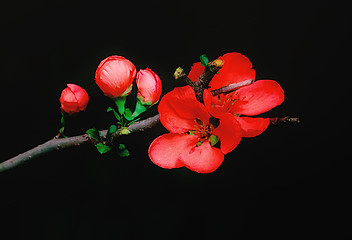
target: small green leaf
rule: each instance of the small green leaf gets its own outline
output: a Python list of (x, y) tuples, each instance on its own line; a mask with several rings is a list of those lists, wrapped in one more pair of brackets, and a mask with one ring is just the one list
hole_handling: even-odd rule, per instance
[(114, 115), (118, 122), (122, 121), (121, 120), (121, 118), (119, 114), (119, 113), (116, 112), (115, 109), (114, 109), (110, 107), (107, 109), (107, 112), (109, 112), (113, 111)]
[(119, 151), (119, 156), (124, 157), (128, 157), (130, 154), (128, 150), (127, 149), (123, 149), (125, 150)]
[(129, 121), (133, 120), (134, 118), (132, 115), (132, 113), (130, 109), (128, 108), (126, 108), (124, 114), (125, 118)]
[(100, 136), (100, 131), (95, 128), (90, 128), (92, 129), (88, 129), (86, 132), (91, 138), (99, 142), (102, 142), (101, 135)]
[(107, 141), (111, 136), (112, 135), (116, 133), (118, 128), (117, 127), (116, 125), (111, 125), (108, 129), (106, 136)]
[(122, 150), (126, 149), (125, 145), (123, 144), (119, 144), (119, 145), (118, 149), (122, 151)]
[(101, 155), (102, 154), (103, 154), (107, 152), (111, 151), (112, 148), (109, 146), (107, 146), (102, 143), (99, 143), (95, 145), (95, 146)]
[(204, 54), (200, 56), (200, 61), (202, 66), (208, 66), (209, 61), (208, 57)]

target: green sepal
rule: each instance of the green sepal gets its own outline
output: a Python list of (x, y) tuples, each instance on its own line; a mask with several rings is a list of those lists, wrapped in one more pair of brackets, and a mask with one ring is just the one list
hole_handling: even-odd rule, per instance
[(135, 118), (131, 115), (133, 115), (131, 110), (128, 108), (126, 108), (124, 113), (124, 117), (129, 121), (131, 121)]
[(119, 156), (124, 157), (128, 157), (130, 154), (128, 150), (126, 148), (124, 144), (120, 144), (118, 148), (118, 152)]
[(207, 54), (204, 54), (200, 56), (200, 61), (202, 66), (208, 66), (209, 60), (207, 56), (205, 55)]
[(118, 129), (116, 125), (111, 125), (108, 129), (106, 136), (107, 142), (111, 136), (116, 133)]
[(95, 146), (100, 154), (103, 154), (112, 150), (113, 149), (109, 146), (103, 144), (103, 143), (99, 143), (95, 145)]
[(118, 108), (118, 110), (121, 116), (122, 115), (123, 115), (125, 111), (125, 107), (126, 97), (128, 96), (121, 96), (119, 97), (118, 97), (114, 99), (113, 99)]
[(90, 128), (92, 129), (88, 129), (86, 132), (91, 138), (99, 142), (102, 142), (100, 131), (95, 128)]
[(133, 118), (137, 117), (144, 112), (150, 108), (151, 104), (148, 103), (150, 102), (147, 102), (143, 104), (141, 99), (139, 98), (137, 98), (137, 100), (135, 110), (132, 116), (133, 116)]
[(108, 107), (107, 112), (109, 112), (113, 111), (114, 115), (118, 122), (122, 121), (121, 120), (121, 118), (119, 114), (119, 113), (116, 112), (115, 109), (114, 109), (110, 107)]

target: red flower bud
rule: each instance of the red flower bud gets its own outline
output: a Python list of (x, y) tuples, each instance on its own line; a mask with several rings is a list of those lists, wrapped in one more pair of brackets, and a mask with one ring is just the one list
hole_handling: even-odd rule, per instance
[(114, 55), (107, 58), (102, 61), (101, 62), (98, 67), (95, 74), (95, 81), (96, 83), (104, 93), (107, 96), (111, 98), (116, 98), (122, 96), (126, 96), (130, 94), (132, 87), (132, 82), (136, 75), (136, 69), (133, 63), (121, 56)]
[(86, 91), (82, 88), (77, 85), (73, 84), (67, 84), (67, 87), (62, 91), (61, 96), (59, 100), (61, 104), (61, 110), (69, 114), (77, 113), (85, 110), (89, 100), (89, 97)]
[(140, 69), (137, 74), (136, 81), (138, 89), (137, 98), (139, 98), (143, 104), (148, 105), (152, 105), (156, 104), (159, 100), (161, 94), (162, 88), (161, 80), (160, 79), (158, 75), (150, 69), (146, 68), (145, 70)]

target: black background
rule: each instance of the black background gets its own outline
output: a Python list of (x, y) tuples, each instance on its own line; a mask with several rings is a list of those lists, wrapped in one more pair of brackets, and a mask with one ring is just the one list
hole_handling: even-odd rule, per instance
[[(265, 116), (299, 116), (302, 123), (270, 126), (268, 130), (256, 138), (244, 139), (234, 151), (226, 155), (224, 163), (213, 174), (198, 174), (184, 168), (167, 170), (155, 166), (148, 158), (147, 149), (152, 140), (166, 131), (160, 124), (151, 130), (121, 138), (132, 154), (129, 158), (121, 158), (112, 152), (102, 156), (90, 145), (49, 153), (13, 170), (0, 174), (0, 232), (3, 239), (176, 239), (182, 238), (247, 239), (266, 237), (273, 239), (346, 239), (351, 236), (350, 157), (348, 153), (348, 126), (349, 122), (348, 91), (351, 83), (350, 66), (351, 19), (347, 3), (336, 1), (266, 1), (193, 2), (147, 1), (141, 2), (127, 1), (110, 3), (84, 1), (10, 2), (1, 8), (1, 135), (3, 142), (1, 148), (1, 162), (52, 138), (60, 127), (59, 96), (66, 83), (75, 83), (88, 90), (90, 102), (86, 111), (70, 119), (67, 133), (73, 135), (80, 134), (90, 127), (107, 128), (113, 119), (105, 111), (110, 102), (94, 83), (95, 70), (101, 60), (110, 55), (121, 55), (132, 61), (138, 69), (150, 67), (162, 78), (164, 94), (176, 87), (172, 75), (176, 67), (181, 66), (187, 70), (204, 52), (212, 59), (231, 51), (241, 52), (251, 60), (257, 73), (257, 79), (274, 79), (284, 88), (286, 99), (282, 105), (268, 112)], [(151, 116), (157, 112), (155, 107), (143, 116)]]

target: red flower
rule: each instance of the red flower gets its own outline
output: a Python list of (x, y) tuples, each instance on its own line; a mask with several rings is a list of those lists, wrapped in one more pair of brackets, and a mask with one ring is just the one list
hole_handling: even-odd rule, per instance
[(107, 58), (102, 61), (101, 62), (98, 67), (95, 74), (95, 79), (96, 83), (104, 93), (107, 96), (111, 98), (116, 98), (121, 96), (125, 96), (129, 95), (132, 89), (133, 78), (134, 79), (136, 75), (136, 69), (133, 63), (121, 56), (114, 55)]
[[(219, 72), (219, 74), (215, 74), (209, 85), (210, 90), (218, 89), (229, 84), (234, 83), (240, 82), (251, 79), (255, 80), (255, 71), (252, 67), (252, 64), (249, 59), (240, 53), (232, 52), (219, 57), (218, 59), (224, 60), (225, 63)], [(194, 83), (198, 79), (199, 75), (203, 72), (205, 67), (201, 65), (200, 61), (196, 63), (194, 63), (188, 76)]]
[[(257, 118), (247, 117), (263, 113), (281, 104), (284, 100), (284, 92), (279, 84), (272, 80), (258, 80), (252, 84), (241, 88), (229, 94), (222, 94), (214, 97), (207, 89), (204, 93), (204, 102), (209, 112), (214, 116), (219, 118), (221, 116), (226, 113), (232, 113), (241, 126), (243, 137), (253, 137), (258, 135), (265, 131), (271, 121), (267, 118)], [(249, 59), (240, 53), (228, 53), (223, 56), (218, 58), (226, 61), (219, 73), (214, 76), (209, 85), (211, 90), (223, 87), (232, 83), (236, 83), (255, 78), (255, 72)], [(196, 81), (204, 68), (200, 63), (195, 63), (192, 68), (189, 77), (192, 81)]]
[(68, 114), (79, 113), (77, 112), (83, 111), (85, 110), (89, 100), (89, 97), (86, 91), (82, 88), (77, 85), (73, 84), (67, 84), (67, 87), (62, 91), (61, 96), (59, 100), (61, 104), (61, 109)]
[[(241, 139), (241, 129), (233, 114), (224, 114), (218, 119), (213, 118), (207, 111), (204, 105), (197, 101), (194, 92), (190, 86), (184, 87), (176, 88), (164, 96), (160, 102), (159, 107), (160, 121), (170, 132), (155, 139), (149, 147), (149, 155), (153, 163), (163, 168), (171, 169), (185, 166), (194, 171), (201, 173), (208, 173), (214, 171), (220, 166), (224, 159), (224, 154), (230, 152), (237, 146)], [(220, 149), (214, 147), (217, 138), (220, 139)]]
[(146, 68), (145, 70), (139, 70), (137, 74), (136, 81), (138, 89), (137, 98), (139, 98), (144, 105), (151, 105), (149, 106), (156, 104), (159, 100), (162, 90), (162, 86), (161, 81), (158, 75), (150, 69)]

